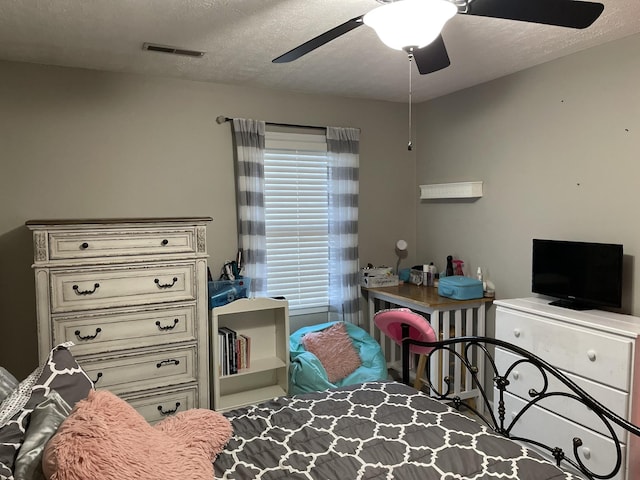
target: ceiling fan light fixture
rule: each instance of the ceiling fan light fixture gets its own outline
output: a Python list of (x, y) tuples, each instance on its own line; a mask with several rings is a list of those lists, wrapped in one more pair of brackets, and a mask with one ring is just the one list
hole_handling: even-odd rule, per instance
[(422, 48), (434, 41), (440, 34), (443, 27), (458, 11), (456, 6), (448, 0), (399, 0), (376, 8), (364, 15), (363, 22), (375, 30), (381, 41), (391, 48), (398, 50), (406, 50), (410, 48)]

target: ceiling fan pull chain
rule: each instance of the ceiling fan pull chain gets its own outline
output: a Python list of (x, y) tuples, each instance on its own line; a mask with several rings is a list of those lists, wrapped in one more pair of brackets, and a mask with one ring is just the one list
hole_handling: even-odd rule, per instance
[(413, 146), (412, 139), (412, 66), (413, 54), (411, 49), (408, 53), (409, 63), (409, 85), (408, 120), (409, 132), (408, 151), (412, 151)]

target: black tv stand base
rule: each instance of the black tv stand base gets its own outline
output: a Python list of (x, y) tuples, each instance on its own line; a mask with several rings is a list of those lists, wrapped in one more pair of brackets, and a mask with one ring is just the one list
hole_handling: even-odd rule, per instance
[(570, 309), (578, 311), (590, 310), (594, 308), (593, 306), (589, 304), (571, 300), (560, 299), (550, 302), (549, 305), (561, 307)]

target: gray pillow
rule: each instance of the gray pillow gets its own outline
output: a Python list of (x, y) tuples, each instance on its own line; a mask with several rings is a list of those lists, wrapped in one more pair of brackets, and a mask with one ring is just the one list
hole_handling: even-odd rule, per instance
[(0, 366), (0, 403), (15, 390), (19, 383), (15, 377), (4, 368)]
[[(78, 400), (85, 398), (93, 387), (93, 383), (83, 370), (77, 363), (68, 348), (74, 344), (67, 343), (56, 346), (52, 349), (46, 361), (26, 379), (22, 381), (16, 390), (23, 390), (23, 384), (32, 385), (29, 391), (24, 392), (13, 399), (14, 394), (7, 398), (3, 404), (8, 403), (7, 412), (16, 411), (4, 424), (0, 422), (0, 478), (11, 478), (17, 454), (24, 439), (32, 411), (50, 395), (55, 390), (72, 408)], [(35, 374), (35, 382), (31, 380)]]
[(42, 468), (42, 459), (45, 445), (55, 433), (62, 422), (69, 415), (71, 408), (67, 402), (55, 391), (51, 391), (42, 403), (38, 404), (31, 413), (29, 424), (26, 431), (23, 443), (16, 458), (14, 469), (14, 480), (46, 480)]
[(42, 373), (43, 366), (40, 366), (33, 371), (28, 377), (21, 381), (15, 389), (4, 399), (0, 405), (0, 427), (4, 427), (15, 415), (21, 411), (29, 400), (31, 396), (33, 388)]

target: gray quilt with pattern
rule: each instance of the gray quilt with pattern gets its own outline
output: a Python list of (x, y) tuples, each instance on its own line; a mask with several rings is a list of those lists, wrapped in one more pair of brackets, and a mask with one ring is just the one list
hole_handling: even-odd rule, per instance
[(366, 479), (423, 480), (510, 479), (528, 480), (573, 479), (578, 478), (560, 470), (517, 443), (491, 433), (489, 429), (405, 385), (394, 382), (371, 382), (325, 392), (278, 398), (258, 405), (233, 410), (225, 414), (232, 422), (235, 434), (214, 463), (216, 479), (291, 479), (339, 480)]

